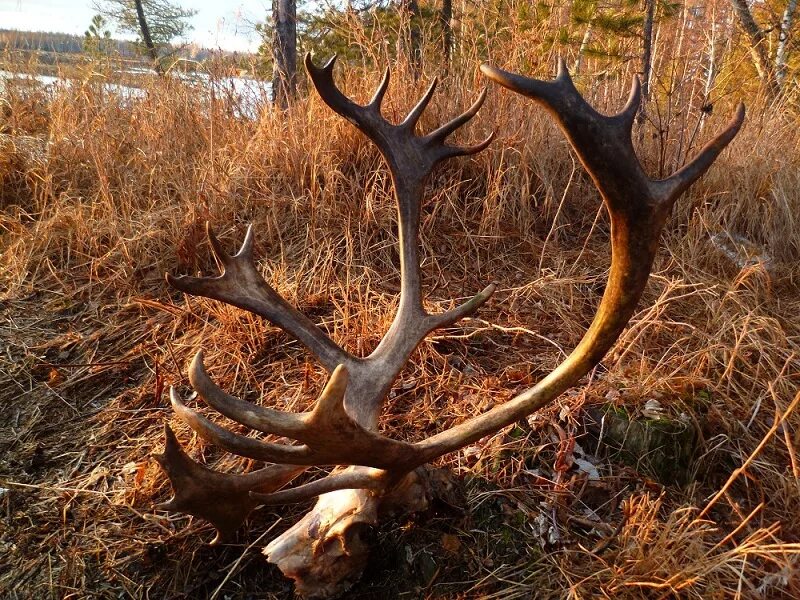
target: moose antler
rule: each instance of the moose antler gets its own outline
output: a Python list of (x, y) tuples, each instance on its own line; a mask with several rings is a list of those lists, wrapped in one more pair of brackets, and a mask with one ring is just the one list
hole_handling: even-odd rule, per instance
[[(435, 81), (406, 119), (395, 126), (381, 115), (381, 104), (389, 83), (388, 69), (372, 100), (362, 107), (346, 97), (333, 83), (334, 58), (319, 69), (307, 54), (305, 64), (314, 85), (325, 103), (357, 126), (377, 145), (390, 169), (398, 208), (401, 282), (400, 301), (392, 325), (373, 353), (362, 359), (345, 352), (308, 319), (286, 303), (259, 275), (254, 263), (252, 229), (238, 254), (229, 256), (209, 229), (209, 240), (224, 272), (217, 278), (167, 277), (171, 285), (188, 293), (218, 299), (267, 318), (305, 344), (332, 375), (312, 411), (291, 415), (254, 405), (224, 393), (208, 376), (199, 352), (190, 369), (190, 382), (203, 400), (220, 413), (255, 430), (296, 440), (296, 445), (270, 443), (229, 432), (183, 404), (175, 391), (171, 393), (174, 412), (203, 438), (235, 454), (278, 464), (250, 474), (234, 476), (217, 473), (190, 461), (169, 432), (167, 450), (159, 459), (177, 492), (171, 507), (210, 519), (222, 536), (231, 532), (256, 505), (295, 502), (322, 494), (313, 510), (265, 549), (269, 559), (297, 581), (298, 592), (320, 596), (341, 592), (364, 563), (366, 549), (360, 534), (364, 525), (376, 523), (379, 503), (392, 500), (415, 506), (424, 504), (424, 475), (417, 467), (506, 427), (547, 404), (589, 372), (614, 344), (634, 311), (647, 281), (664, 224), (677, 198), (706, 171), (742, 126), (745, 108), (741, 105), (731, 123), (687, 165), (666, 180), (648, 179), (634, 152), (630, 134), (640, 101), (639, 81), (635, 78), (627, 105), (617, 116), (601, 116), (577, 92), (562, 60), (555, 81), (546, 82), (527, 78), (484, 65), (480, 68), (487, 77), (544, 105), (554, 115), (599, 190), (610, 216), (612, 261), (606, 288), (593, 322), (573, 352), (537, 385), (506, 403), (443, 432), (416, 443), (394, 440), (375, 432), (380, 409), (396, 377), (417, 345), (432, 331), (473, 313), (493, 294), (492, 284), (466, 303), (442, 314), (427, 314), (422, 303), (418, 233), (424, 181), (440, 161), (481, 151), (493, 137), (471, 147), (448, 146), (444, 140), (476, 114), (485, 97), (485, 90), (468, 111), (427, 135), (416, 135), (415, 128), (435, 89)], [(308, 465), (351, 466), (318, 480), (286, 490), (277, 490)], [(221, 514), (202, 507), (220, 496), (232, 507)]]

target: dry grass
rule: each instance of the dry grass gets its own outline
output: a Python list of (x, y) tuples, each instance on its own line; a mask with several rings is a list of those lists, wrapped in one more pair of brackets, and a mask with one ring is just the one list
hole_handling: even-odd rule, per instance
[[(152, 511), (170, 490), (148, 454), (160, 448), (162, 423), (171, 417), (164, 391), (169, 384), (184, 386), (186, 361), (202, 344), (213, 376), (224, 388), (263, 404), (296, 410), (306, 406), (323, 383), (323, 372), (284, 334), (238, 310), (174, 293), (163, 284), (163, 272), (213, 271), (203, 223), (211, 220), (231, 248), (241, 239), (246, 223), (255, 223), (263, 271), (278, 291), (320, 323), (347, 348), (364, 354), (374, 347), (390, 322), (399, 290), (393, 204), (387, 175), (374, 148), (312, 95), (283, 116), (263, 103), (258, 120), (240, 119), (236, 97), (167, 80), (150, 83), (143, 98), (123, 101), (89, 82), (46, 94), (9, 85), (1, 102), (0, 189), (0, 400), (0, 550), (0, 596), (11, 598), (199, 598), (291, 597), (287, 583), (257, 554), (267, 537), (289, 525), (302, 508), (257, 511), (235, 543), (209, 549), (207, 524)], [(440, 506), (412, 522), (394, 522), (378, 533), (375, 564), (351, 597), (640, 598), (797, 597), (800, 524), (799, 419), (789, 408), (800, 387), (800, 191), (800, 132), (787, 111), (755, 109), (741, 136), (677, 208), (640, 310), (616, 347), (586, 383), (539, 416), (440, 461), (459, 480)], [(525, 100), (495, 89), (466, 135), (477, 140), (495, 127), (500, 137), (483, 155), (445, 165), (431, 178), (423, 221), (424, 264), (430, 305), (444, 308), (495, 280), (501, 289), (480, 316), (429, 339), (417, 352), (388, 403), (381, 426), (397, 437), (417, 440), (508, 398), (550, 370), (578, 340), (599, 301), (608, 260), (606, 223), (593, 188), (547, 115)], [(690, 486), (649, 478), (646, 456), (635, 469), (600, 455), (598, 482), (572, 467), (571, 441), (581, 433), (585, 407), (610, 403), (634, 416), (655, 398), (672, 418), (686, 413), (701, 436)], [(429, 127), (468, 104), (483, 82), (471, 71), (446, 80), (422, 126)], [(172, 423), (193, 453), (221, 469), (249, 469), (253, 466), (202, 444), (183, 426)], [(385, 114), (399, 117), (423, 87), (398, 68)], [(378, 74), (338, 71), (350, 95), (365, 99)], [(613, 81), (593, 93), (609, 107), (621, 104), (626, 87)], [(742, 260), (732, 237), (769, 256), (769, 262)], [(659, 150), (646, 134), (641, 151), (647, 165), (657, 165)], [(722, 124), (723, 105), (700, 133), (705, 138)]]

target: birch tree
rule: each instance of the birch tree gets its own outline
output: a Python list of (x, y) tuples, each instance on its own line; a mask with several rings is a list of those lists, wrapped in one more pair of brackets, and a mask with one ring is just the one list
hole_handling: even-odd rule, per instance
[(794, 17), (797, 7), (797, 0), (788, 0), (787, 6), (784, 12), (780, 27), (779, 37), (775, 60), (775, 71), (776, 81), (779, 88), (783, 87), (786, 75), (786, 64), (791, 33)]

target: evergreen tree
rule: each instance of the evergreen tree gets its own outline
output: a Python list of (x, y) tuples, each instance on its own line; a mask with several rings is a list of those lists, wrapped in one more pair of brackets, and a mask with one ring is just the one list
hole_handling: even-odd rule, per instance
[(140, 35), (139, 44), (145, 54), (150, 56), (156, 69), (160, 71), (160, 60), (161, 50), (169, 45), (174, 39), (185, 36), (192, 28), (188, 20), (197, 13), (193, 10), (184, 9), (180, 5), (169, 0), (96, 0), (94, 6), (99, 14), (115, 23), (120, 31), (136, 34)]
[(111, 35), (110, 30), (106, 29), (107, 23), (101, 14), (97, 14), (93, 16), (88, 29), (84, 32), (83, 51), (93, 56), (97, 56), (106, 52), (111, 41)]

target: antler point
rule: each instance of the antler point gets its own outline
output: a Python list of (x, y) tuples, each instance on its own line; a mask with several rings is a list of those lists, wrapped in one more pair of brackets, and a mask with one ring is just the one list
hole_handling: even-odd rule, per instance
[(190, 377), (193, 370), (198, 370), (205, 371), (204, 362), (204, 354), (202, 349), (199, 349), (195, 354), (190, 365)]
[(174, 386), (170, 386), (170, 401), (173, 408), (176, 412), (180, 412), (181, 410), (186, 408), (179, 396)]
[(241, 246), (237, 254), (238, 256), (242, 256), (251, 259), (253, 250), (255, 234), (254, 233), (254, 227), (253, 223), (250, 223), (247, 228), (245, 236)]
[(173, 276), (171, 273), (167, 272), (165, 274), (165, 279), (168, 285), (172, 287), (177, 287), (175, 284), (177, 280), (180, 277)]

